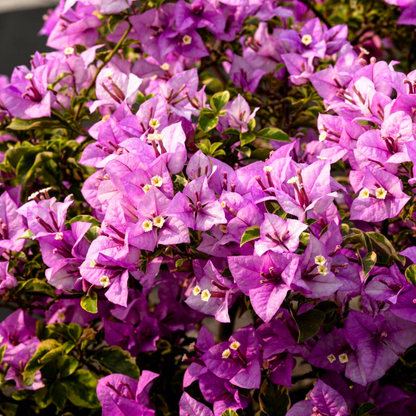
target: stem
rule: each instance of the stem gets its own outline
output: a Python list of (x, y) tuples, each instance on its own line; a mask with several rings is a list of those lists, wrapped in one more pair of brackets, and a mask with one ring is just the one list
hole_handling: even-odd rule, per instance
[[(129, 25), (127, 29), (119, 41), (114, 48), (107, 57), (103, 60), (103, 63), (99, 66), (91, 83), (87, 90), (85, 91), (84, 96), (88, 96), (91, 90), (95, 85), (97, 78), (101, 71), (114, 56), (120, 48), (129, 34), (132, 28), (132, 23), (128, 22)], [(77, 120), (84, 105), (84, 103), (80, 103), (74, 116), (74, 121), (76, 121)]]

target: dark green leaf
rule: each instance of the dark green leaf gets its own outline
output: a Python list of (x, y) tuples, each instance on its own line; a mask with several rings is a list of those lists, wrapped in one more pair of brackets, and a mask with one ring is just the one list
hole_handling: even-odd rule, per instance
[(68, 333), (71, 339), (75, 342), (77, 342), (81, 335), (83, 330), (81, 326), (77, 324), (73, 323), (70, 323), (68, 326)]
[(124, 374), (133, 378), (137, 380), (139, 378), (140, 372), (134, 360), (129, 353), (123, 350), (119, 347), (114, 346), (112, 347), (106, 347), (101, 350), (93, 356), (94, 360), (95, 360), (103, 367), (107, 369), (112, 373), (119, 373)]
[(375, 232), (368, 232), (366, 233), (371, 239), (373, 244), (380, 252), (389, 256), (394, 256), (396, 252), (391, 242), (383, 235), (379, 233)]
[(18, 405), (11, 403), (0, 403), (0, 414), (6, 416), (15, 416), (18, 408)]
[(98, 305), (97, 307), (98, 296), (96, 292), (91, 290), (89, 294), (89, 296), (83, 296), (81, 300), (81, 307), (88, 312), (93, 314), (98, 313)]
[(319, 310), (312, 309), (294, 317), (294, 318), (299, 330), (298, 341), (299, 344), (303, 343), (309, 339), (316, 335), (320, 328), (320, 326), (324, 321), (325, 317), (325, 313)]
[(114, 14), (116, 15), (111, 15), (111, 16), (108, 21), (108, 27), (110, 32), (113, 33), (114, 33), (118, 24), (124, 20), (124, 16), (120, 14)]
[(378, 406), (372, 403), (368, 402), (361, 404), (356, 413), (356, 416), (363, 416), (370, 415), (372, 410), (376, 409)]
[(255, 133), (258, 138), (263, 138), (261, 139), (276, 141), (289, 142), (291, 141), (289, 137), (286, 133), (279, 129), (270, 127), (271, 128), (265, 128)]
[(283, 386), (278, 386), (272, 383), (269, 379), (265, 379), (262, 384), (260, 389), (259, 396), (259, 400), (260, 408), (262, 412), (269, 416), (285, 416), (287, 412), (290, 407), (290, 400), (288, 392), (288, 388)]
[(247, 228), (244, 232), (241, 238), (240, 247), (246, 243), (253, 240), (260, 238), (260, 227), (258, 226), (254, 226)]
[(64, 408), (67, 400), (68, 394), (66, 386), (62, 383), (58, 381), (52, 384), (50, 390), (50, 396), (52, 397), (52, 401), (55, 405), (57, 407), (57, 411), (61, 413)]
[(60, 375), (60, 379), (62, 379), (71, 376), (76, 370), (79, 364), (78, 360), (74, 357), (65, 355), (58, 358), (57, 363), (57, 367)]

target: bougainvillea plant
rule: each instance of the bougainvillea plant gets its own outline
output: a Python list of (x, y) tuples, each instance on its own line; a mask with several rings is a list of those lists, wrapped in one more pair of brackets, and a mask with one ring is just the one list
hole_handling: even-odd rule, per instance
[(415, 416), (416, 412), (416, 0), (365, 1), (186, 0), (63, 0), (47, 14), (41, 31), (51, 52), (35, 52), (26, 66), (16, 67), (10, 78), (0, 77), (0, 284), (1, 308), (6, 317), (0, 324), (0, 415), (206, 416), (394, 416)]

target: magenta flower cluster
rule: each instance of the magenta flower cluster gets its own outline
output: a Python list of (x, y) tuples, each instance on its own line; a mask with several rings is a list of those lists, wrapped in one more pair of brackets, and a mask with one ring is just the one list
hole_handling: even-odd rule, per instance
[[(6, 302), (26, 289), (31, 293), (47, 287), (47, 296), (39, 296), (31, 307), (24, 302), (0, 324), (1, 382), (10, 382), (12, 399), (50, 387), (50, 374), (35, 363), (53, 362), (58, 353), (39, 359), (48, 342), (57, 342), (55, 335), (46, 341), (39, 335), (42, 328), (82, 327), (80, 342), (88, 339), (88, 330), (102, 333), (101, 344), (139, 360), (161, 349), (164, 341), (181, 353), (175, 364), (181, 371), (183, 394), (172, 412), (184, 416), (220, 416), (227, 411), (247, 411), (255, 400), (266, 413), (267, 395), (279, 385), (281, 399), (296, 383), (302, 365), (311, 373), (308, 397), (285, 407), (286, 416), (413, 415), (416, 408), (415, 381), (400, 385), (390, 380), (416, 341), (416, 260), (414, 208), (416, 176), (416, 72), (397, 71), (399, 62), (377, 61), (368, 51), (348, 42), (348, 25), (329, 26), (307, 1), (279, 3), (272, 0), (198, 0), (139, 5), (130, 0), (63, 0), (47, 17), (41, 32), (54, 52), (34, 54), (29, 66), (17, 66), (9, 80), (0, 77), (0, 122), (6, 129), (0, 140), (25, 148), (25, 140), (39, 147), (39, 137), (18, 135), (33, 122), (48, 134), (56, 125), (41, 124), (56, 120), (59, 129), (75, 133), (73, 145), (83, 147), (78, 161), (88, 174), (81, 178), (81, 192), (72, 192), (73, 182), (64, 182), (67, 195), (48, 187), (47, 179), (33, 180), (33, 193), (23, 202), (25, 181), (10, 187), (7, 173), (0, 201), (0, 293)], [(159, 368), (143, 369), (138, 380), (114, 366), (109, 373), (98, 373), (93, 385), (104, 416), (148, 416), (160, 414), (152, 394), (165, 375)], [(302, 126), (290, 137), (260, 116), (265, 106), (254, 98), (271, 81), (298, 91), (309, 87), (321, 103), (316, 126)], [(17, 254), (36, 255), (45, 271), (30, 290), (21, 277), (27, 259)], [(398, 24), (416, 25), (416, 3), (411, 1), (387, 1), (404, 9)], [(210, 92), (205, 64), (209, 59), (229, 91)], [(64, 345), (58, 354), (73, 352), (79, 363), (76, 374), (99, 368), (91, 361), (82, 361), (81, 347)], [(247, 317), (245, 325), (235, 325), (237, 310)], [(68, 400), (82, 408), (86, 402), (68, 393)], [(245, 33), (247, 21), (256, 26), (253, 37)], [(258, 150), (268, 150), (265, 158), (251, 157)], [(213, 328), (219, 327), (230, 329), (220, 336)], [(213, 47), (225, 44), (220, 57)], [(103, 40), (101, 29), (112, 26)], [(56, 365), (73, 365), (70, 360)]]

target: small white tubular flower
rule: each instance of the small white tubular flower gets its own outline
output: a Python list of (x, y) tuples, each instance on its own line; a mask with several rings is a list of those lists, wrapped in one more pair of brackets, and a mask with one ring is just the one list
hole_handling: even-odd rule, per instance
[(160, 125), (160, 123), (158, 119), (156, 118), (151, 118), (149, 122), (149, 126), (153, 128), (153, 129), (157, 129)]
[(318, 273), (325, 276), (326, 275), (328, 274), (328, 268), (325, 266), (318, 266)]
[(100, 284), (103, 288), (104, 288), (108, 287), (110, 284), (110, 280), (108, 276), (104, 275), (100, 278), (99, 282)]
[(204, 289), (201, 294), (201, 300), (205, 302), (208, 302), (211, 296), (211, 294), (209, 290), (208, 289)]
[(222, 352), (222, 358), (226, 359), (230, 357), (231, 353), (230, 349), (228, 348), (226, 349)]
[(192, 42), (192, 37), (188, 35), (185, 35), (182, 39), (183, 43), (186, 45), (190, 45)]
[(361, 199), (366, 199), (370, 197), (370, 192), (367, 188), (363, 188), (360, 192), (359, 197)]
[(67, 47), (66, 49), (65, 47), (64, 54), (68, 56), (69, 56), (75, 53), (73, 52), (75, 51), (73, 47)]
[(230, 348), (235, 351), (239, 349), (237, 348), (239, 348), (241, 344), (237, 341), (235, 341), (230, 344)]
[(29, 80), (33, 79), (34, 76), (33, 73), (29, 73), (25, 75), (25, 79)]
[(160, 187), (162, 186), (163, 182), (163, 178), (161, 176), (157, 175), (151, 178), (151, 182), (153, 186)]
[(320, 255), (319, 255), (317, 256), (316, 256), (314, 260), (315, 260), (315, 264), (319, 266), (324, 266), (326, 264), (326, 260), (324, 256)]
[(387, 194), (387, 189), (386, 191), (383, 187), (379, 187), (381, 188), (376, 189), (375, 195), (376, 193), (376, 198), (379, 199), (384, 200), (386, 198)]
[(28, 201), (30, 201), (36, 198), (39, 194), (39, 192), (35, 192), (33, 193), (28, 197)]
[(201, 289), (197, 284), (192, 291), (193, 295), (196, 296), (200, 294), (202, 290)]
[(147, 184), (143, 186), (142, 189), (146, 194), (152, 187), (152, 186), (151, 184)]
[(146, 220), (142, 223), (142, 227), (145, 232), (149, 232), (152, 231), (153, 227), (153, 224), (151, 220)]
[(308, 34), (306, 34), (302, 36), (301, 41), (305, 46), (307, 46), (311, 44), (313, 40), (312, 36)]
[(148, 134), (147, 137), (148, 140), (152, 141), (156, 140), (159, 141), (163, 140), (163, 135), (158, 133), (154, 133), (152, 134)]
[(90, 268), (94, 268), (97, 264), (96, 260), (92, 260), (90, 263)]
[(153, 219), (153, 225), (158, 228), (162, 228), (166, 220), (161, 216), (158, 216)]
[(347, 363), (349, 361), (348, 356), (348, 355), (344, 353), (338, 356), (340, 362), (343, 363)]
[(263, 171), (267, 173), (267, 172), (271, 172), (272, 170), (272, 166), (265, 166), (263, 169)]
[(58, 232), (57, 234), (56, 232), (54, 239), (57, 240), (63, 240), (64, 238), (64, 236), (62, 232)]
[(319, 141), (321, 142), (325, 141), (327, 137), (327, 133), (324, 131), (320, 133), (319, 137)]
[(288, 180), (287, 181), (288, 184), (293, 184), (297, 182), (298, 178), (295, 176), (293, 177)]
[(165, 62), (165, 64), (164, 62), (161, 66), (161, 69), (167, 71), (170, 69), (170, 64)]
[(327, 356), (328, 361), (331, 363), (335, 362), (336, 361), (336, 357), (332, 354), (328, 355), (330, 356)]

